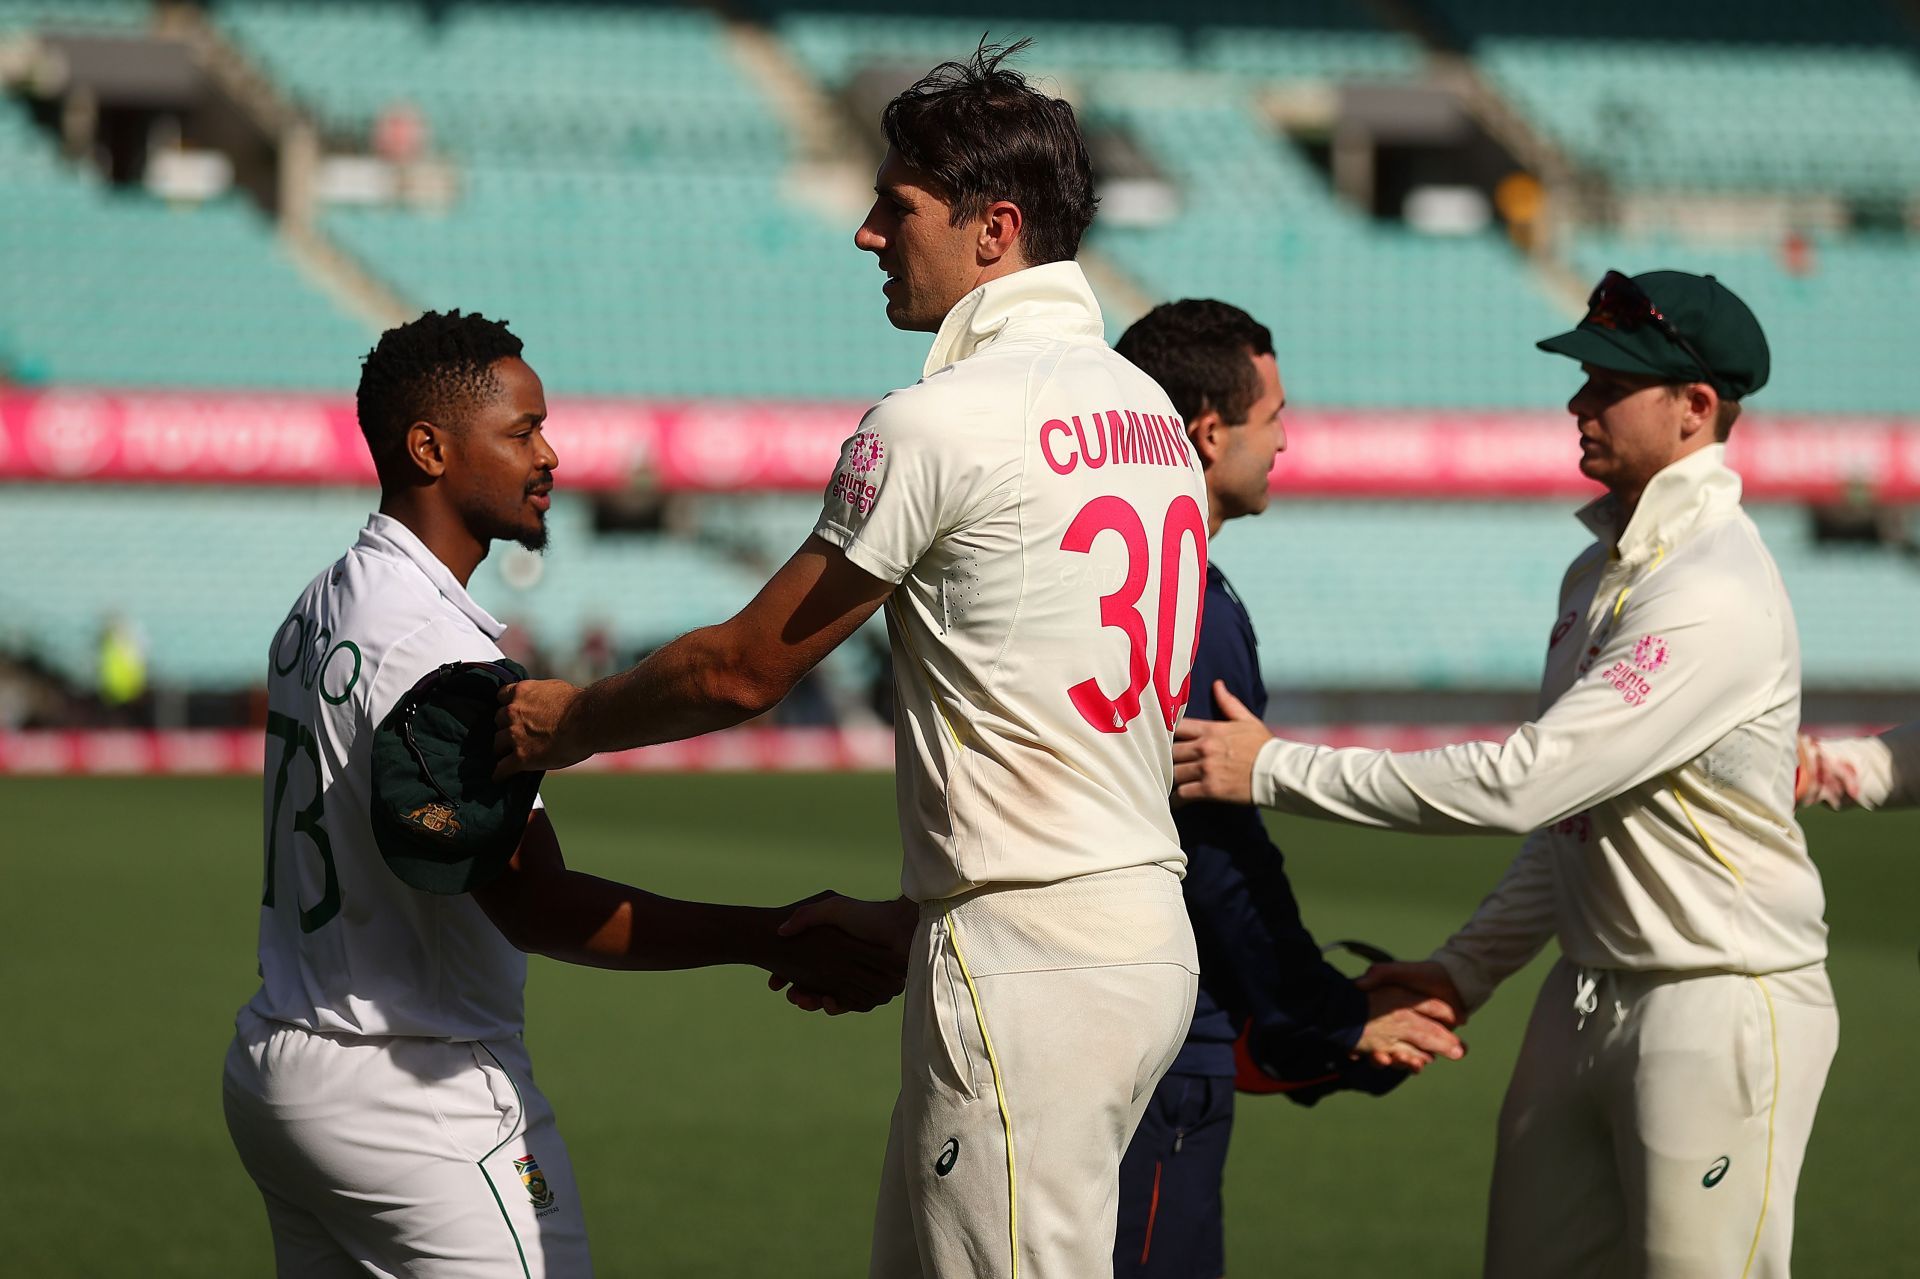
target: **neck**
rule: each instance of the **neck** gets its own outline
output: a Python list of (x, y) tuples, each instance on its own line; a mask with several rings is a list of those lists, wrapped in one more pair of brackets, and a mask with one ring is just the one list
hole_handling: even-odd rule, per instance
[(1612, 492), (1620, 513), (1618, 523), (1619, 529), (1624, 531), (1631, 521), (1645, 489), (1645, 483), (1629, 487), (1614, 488)]
[(462, 521), (442, 503), (425, 499), (425, 490), (409, 490), (398, 493), (383, 492), (379, 511), (403, 524), (448, 568), (464, 588), (488, 550), (488, 541), (475, 537)]
[(972, 283), (965, 292), (969, 293), (988, 283), (1004, 278), (1027, 268), (1029, 264), (1011, 253), (980, 267)]
[(1624, 530), (1633, 517), (1647, 488), (1656, 476), (1685, 459), (1701, 452), (1718, 441), (1708, 434), (1687, 441), (1652, 474), (1633, 483), (1609, 488), (1621, 511), (1620, 528)]

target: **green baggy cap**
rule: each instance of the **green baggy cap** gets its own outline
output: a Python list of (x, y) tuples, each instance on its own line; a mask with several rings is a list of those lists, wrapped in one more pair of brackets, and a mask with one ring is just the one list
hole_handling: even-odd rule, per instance
[(436, 894), (463, 894), (495, 880), (511, 859), (523, 835), (544, 772), (523, 772), (496, 783), (491, 778), (498, 759), (493, 746), (499, 689), (528, 677), (521, 665), (506, 659), (449, 663), (426, 675), (402, 696), (376, 729), (372, 750), (373, 793), (371, 819), (374, 838), (390, 869), (409, 886)]
[(1610, 271), (1590, 297), (1588, 315), (1574, 330), (1537, 342), (1538, 348), (1602, 368), (1680, 381), (1707, 380), (1727, 399), (1737, 401), (1766, 385), (1770, 371), (1770, 350), (1758, 320), (1742, 300), (1712, 276), (1663, 269), (1631, 277)]

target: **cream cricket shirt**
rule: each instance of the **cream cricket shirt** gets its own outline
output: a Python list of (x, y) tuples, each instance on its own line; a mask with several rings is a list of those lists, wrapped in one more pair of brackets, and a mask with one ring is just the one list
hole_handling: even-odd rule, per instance
[(1826, 954), (1822, 887), (1792, 812), (1801, 683), (1799, 649), (1791, 606), (1773, 561), (1739, 504), (1741, 483), (1715, 444), (1657, 474), (1625, 529), (1615, 528), (1613, 499), (1601, 499), (1580, 513), (1598, 539), (1565, 574), (1536, 717), (1503, 743), (1476, 742), (1410, 755), (1270, 742), (1255, 762), (1255, 799), (1273, 808), (1376, 826), (1435, 832), (1500, 831), (1531, 834), (1509, 872), (1464, 928), (1437, 953), (1470, 1004), (1477, 1005), (1556, 933), (1569, 961), (1591, 968), (1764, 974), (1818, 963)]
[(1187, 697), (1206, 573), (1206, 497), (1201, 471), (1176, 412), (1159, 386), (1106, 346), (1099, 307), (1076, 263), (1032, 267), (975, 289), (947, 314), (919, 382), (880, 401), (845, 445), (815, 532), (864, 570), (898, 585), (886, 605), (896, 684), (897, 791), (905, 854), (903, 890), (919, 902), (945, 898), (984, 884), (1040, 883), (1156, 862), (1178, 873), (1185, 864), (1169, 812), (1171, 730)]
[(473, 601), (448, 568), (400, 522), (375, 513), (352, 548), (305, 589), (274, 638), (270, 656), (264, 802), (266, 875), (259, 939), (261, 987), (248, 1006), (260, 1016), (317, 1031), (469, 1040), (508, 1037), (522, 1030), (525, 957), (506, 941), (469, 896), (436, 896), (410, 888), (388, 871), (369, 825), (371, 732), (401, 695), (421, 677), (446, 661), (497, 659), (503, 626)]

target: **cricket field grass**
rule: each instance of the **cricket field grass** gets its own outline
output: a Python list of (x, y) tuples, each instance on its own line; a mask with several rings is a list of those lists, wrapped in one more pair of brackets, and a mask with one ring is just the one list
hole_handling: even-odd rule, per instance
[[(5, 1212), (6, 1272), (26, 1276), (265, 1276), (272, 1269), (261, 1203), (231, 1150), (221, 1117), (219, 1073), (235, 1010), (255, 987), (254, 937), (261, 870), (258, 781), (0, 779), (0, 967), (6, 999), (0, 1123), (15, 1172)], [(897, 1071), (898, 1004), (866, 1018), (809, 1017), (789, 1008), (750, 970), (623, 975), (532, 962), (527, 1039), (572, 1151), (602, 1277), (863, 1276), (874, 1187)], [(1309, 1111), (1277, 1098), (1242, 1098), (1228, 1174), (1228, 1273), (1246, 1278), (1368, 1272), (1476, 1275), (1495, 1116), (1539, 972), (1516, 976), (1468, 1029), (1469, 1059), (1439, 1064), (1386, 1099), (1339, 1096)], [(1843, 1034), (1799, 1193), (1796, 1273), (1857, 1278), (1920, 1274), (1920, 1098), (1913, 1061), (1920, 1052), (1920, 814), (1818, 815), (1806, 821), (1826, 882)], [(898, 847), (890, 777), (559, 777), (545, 790), (570, 863), (669, 894), (777, 904), (826, 887), (874, 897), (895, 891)], [(1358, 937), (1417, 956), (1459, 923), (1500, 874), (1514, 840), (1393, 838), (1291, 820), (1275, 824), (1308, 921), (1322, 938)]]

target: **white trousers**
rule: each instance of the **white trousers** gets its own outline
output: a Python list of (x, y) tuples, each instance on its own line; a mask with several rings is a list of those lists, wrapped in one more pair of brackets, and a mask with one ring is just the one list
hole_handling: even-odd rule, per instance
[(1197, 957), (1178, 879), (1162, 868), (1149, 867), (1099, 874), (1049, 885), (988, 890), (924, 907), (910, 962), (902, 1030), (902, 1081), (882, 1173), (870, 1271), (872, 1279), (1087, 1279), (1111, 1275), (1120, 1161), (1154, 1089), (1184, 1041), (1197, 993)]
[(1789, 1273), (1796, 1186), (1818, 1103), (1838, 1040), (1838, 1019), (1826, 973), (1820, 967), (1761, 977), (1584, 971), (1563, 960), (1551, 970), (1536, 1004), (1502, 1111), (1490, 1206), (1485, 1274), (1491, 1279), (1784, 1279)]
[(265, 1199), (280, 1279), (345, 1279), (369, 1275), (448, 1279), (582, 1279), (591, 1273), (584, 1221), (567, 1151), (519, 1039), (467, 1042), (319, 1034), (243, 1012), (224, 1067), (224, 1108), (234, 1144)]

